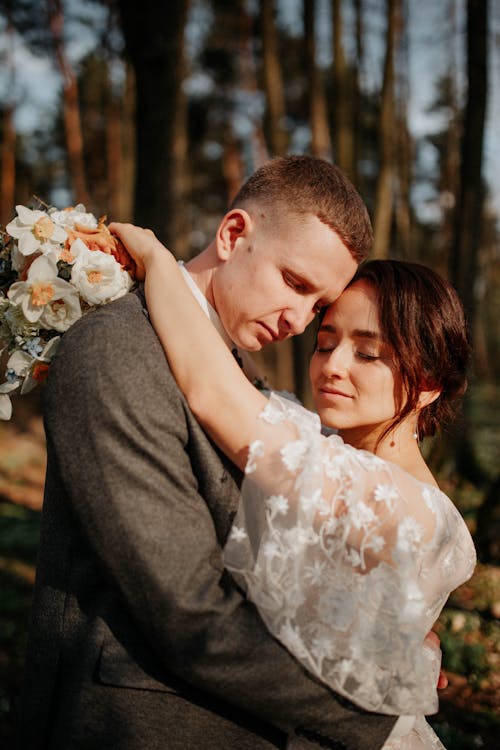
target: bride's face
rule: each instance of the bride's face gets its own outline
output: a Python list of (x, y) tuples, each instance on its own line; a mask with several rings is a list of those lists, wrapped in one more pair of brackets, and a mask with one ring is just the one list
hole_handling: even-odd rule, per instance
[(328, 310), (318, 332), (316, 349), (310, 364), (310, 375), (315, 405), (323, 424), (339, 429), (344, 439), (351, 443), (363, 443), (368, 436), (376, 438), (394, 417), (399, 409), (402, 390), (401, 382), (391, 347), (383, 338), (379, 321), (377, 300), (374, 289), (363, 279), (348, 288)]

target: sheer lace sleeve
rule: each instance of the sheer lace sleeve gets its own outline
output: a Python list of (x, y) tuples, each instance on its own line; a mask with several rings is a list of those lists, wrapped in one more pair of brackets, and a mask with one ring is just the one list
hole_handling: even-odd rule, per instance
[(436, 488), (421, 483), (394, 465), (344, 444), (338, 436), (323, 437), (318, 417), (296, 404), (273, 394), (260, 419), (267, 427), (257, 432), (259, 438), (250, 447), (241, 502), (225, 552), (226, 565), (258, 608), (269, 630), (311, 671), (332, 688), (368, 710), (392, 714), (430, 714), (437, 710), (436, 682), (438, 665), (434, 654), (423, 642), (451, 591), (472, 574), (475, 561), (474, 547), (465, 523), (449, 499)]

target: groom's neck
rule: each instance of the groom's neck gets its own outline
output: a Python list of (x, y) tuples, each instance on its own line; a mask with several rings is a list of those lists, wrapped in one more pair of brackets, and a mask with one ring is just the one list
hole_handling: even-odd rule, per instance
[(194, 281), (202, 293), (216, 311), (216, 307), (214, 300), (212, 286), (213, 274), (218, 263), (217, 256), (215, 249), (215, 242), (212, 242), (206, 249), (186, 263), (186, 267)]

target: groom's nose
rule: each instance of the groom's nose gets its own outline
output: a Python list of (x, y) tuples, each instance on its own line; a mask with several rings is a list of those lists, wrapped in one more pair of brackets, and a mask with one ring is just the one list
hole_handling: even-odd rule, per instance
[(302, 304), (292, 308), (288, 308), (283, 311), (280, 322), (280, 328), (285, 333), (290, 336), (301, 334), (314, 317), (314, 313), (309, 303)]

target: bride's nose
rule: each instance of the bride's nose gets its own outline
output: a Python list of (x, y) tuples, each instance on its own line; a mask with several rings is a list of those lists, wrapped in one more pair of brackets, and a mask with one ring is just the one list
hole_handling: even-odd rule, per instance
[(323, 374), (328, 377), (344, 377), (348, 370), (349, 356), (348, 345), (340, 343), (331, 351), (323, 363)]

